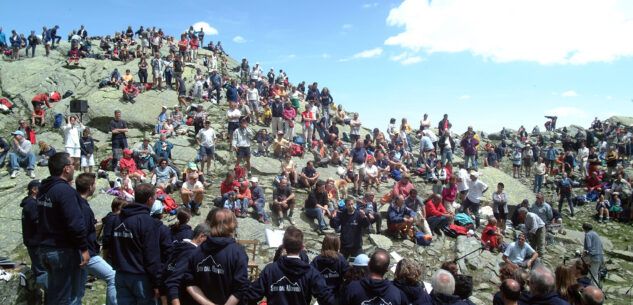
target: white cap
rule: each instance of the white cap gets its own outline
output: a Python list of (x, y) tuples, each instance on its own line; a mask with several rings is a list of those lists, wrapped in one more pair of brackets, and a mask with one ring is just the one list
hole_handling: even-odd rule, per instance
[(476, 177), (477, 179), (480, 175), (481, 174), (475, 171), (474, 171), (470, 173), (470, 175)]
[(252, 177), (250, 181), (253, 183), (258, 183), (258, 178), (256, 177)]

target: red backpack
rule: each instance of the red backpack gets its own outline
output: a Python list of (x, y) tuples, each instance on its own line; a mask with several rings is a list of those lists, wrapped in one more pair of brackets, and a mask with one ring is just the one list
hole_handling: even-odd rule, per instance
[(300, 145), (296, 144), (293, 144), (290, 151), (292, 156), (297, 156), (302, 157), (304, 153), (304, 147)]
[(178, 206), (173, 199), (162, 190), (158, 189), (156, 192), (156, 198), (161, 201), (164, 207), (164, 211), (165, 213), (169, 213), (174, 210), (175, 210), (179, 207)]
[(106, 159), (101, 161), (100, 165), (100, 169), (103, 170), (108, 170), (109, 165), (113, 159), (113, 157), (110, 157)]
[(49, 99), (53, 102), (57, 102), (61, 101), (62, 98), (60, 93), (56, 91), (52, 93)]
[(235, 176), (238, 181), (241, 178), (246, 178), (246, 172), (244, 167), (239, 166), (235, 166), (234, 170), (235, 172)]

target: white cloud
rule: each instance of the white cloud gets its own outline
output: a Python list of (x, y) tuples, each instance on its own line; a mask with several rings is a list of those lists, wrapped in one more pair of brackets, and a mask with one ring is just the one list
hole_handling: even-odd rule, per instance
[(339, 60), (339, 61), (343, 62), (352, 60), (356, 59), (360, 59), (371, 58), (379, 56), (383, 53), (383, 49), (379, 47), (373, 49), (367, 50), (357, 53), (350, 57)]
[(194, 30), (199, 31), (201, 27), (206, 35), (218, 35), (218, 30), (213, 27), (210, 26), (209, 23), (201, 21), (199, 22), (197, 22), (192, 25), (194, 29)]
[(612, 98), (612, 96), (607, 96), (606, 98), (609, 100), (613, 99)]
[(401, 61), (401, 64), (406, 65), (417, 63), (423, 61), (423, 58), (419, 56), (411, 56), (413, 57), (409, 57)]
[(325, 59), (326, 59), (330, 57), (331, 56), (327, 53), (324, 53), (320, 56)]
[(367, 8), (377, 7), (380, 4), (376, 2), (372, 2), (374, 3), (366, 3), (362, 5), (362, 8), (368, 9)]
[(469, 95), (464, 95), (460, 96), (461, 101), (462, 100), (466, 100), (471, 98), (471, 96)]
[(555, 108), (545, 111), (545, 115), (562, 117), (566, 117), (583, 118), (588, 117), (587, 113), (581, 109), (573, 107), (564, 106), (560, 106), (560, 107)]
[(243, 37), (238, 35), (233, 38), (233, 42), (238, 43), (245, 43), (246, 41)]
[(564, 92), (561, 94), (563, 97), (575, 97), (579, 95), (575, 92), (576, 91), (571, 90)]
[(342, 29), (350, 29), (354, 26), (352, 24), (343, 24)]
[(470, 0), (450, 0), (431, 2), (425, 0), (404, 0), (399, 6), (391, 10), (386, 21), (388, 25), (402, 27), (404, 31), (385, 40), (385, 45), (396, 45), (415, 51), (423, 50), (428, 53), (445, 52), (470, 52), (475, 55), (498, 62), (527, 61), (537, 62), (541, 64), (583, 64), (591, 62), (610, 62), (624, 56), (633, 56), (633, 41), (627, 38), (633, 30), (633, 1), (619, 0), (604, 0), (600, 1), (586, 0), (517, 0), (513, 1), (499, 0), (474, 1)]

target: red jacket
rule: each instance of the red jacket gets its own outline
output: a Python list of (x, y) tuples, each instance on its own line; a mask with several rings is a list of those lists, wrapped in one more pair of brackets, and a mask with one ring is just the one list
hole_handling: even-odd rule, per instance
[(48, 96), (45, 94), (39, 94), (34, 97), (33, 96), (32, 102), (37, 102), (39, 103), (44, 102), (48, 108), (51, 108), (51, 106), (49, 102)]
[(229, 185), (224, 181), (222, 181), (221, 186), (221, 193), (222, 195), (230, 192), (236, 187), (239, 187), (239, 182), (236, 180), (235, 179), (231, 185)]
[(437, 216), (444, 216), (442, 215), (446, 213), (446, 211), (445, 207), (441, 203), (436, 206), (431, 199), (425, 204), (425, 209), (426, 217)]

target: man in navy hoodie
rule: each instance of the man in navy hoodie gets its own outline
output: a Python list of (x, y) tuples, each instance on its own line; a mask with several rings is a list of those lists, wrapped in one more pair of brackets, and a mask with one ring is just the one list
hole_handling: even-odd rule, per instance
[(369, 221), (364, 210), (356, 209), (354, 199), (350, 197), (345, 199), (345, 211), (338, 212), (338, 209), (334, 209), (330, 222), (330, 226), (335, 229), (341, 225), (341, 233), (340, 237), (341, 241), (341, 247), (340, 251), (346, 259), (352, 256), (354, 257), (360, 253), (361, 253), (363, 243), (362, 238), (362, 230), (370, 225)]
[(38, 246), (39, 258), (48, 276), (47, 304), (80, 304), (81, 268), (86, 265), (90, 258), (87, 240), (87, 231), (79, 201), (80, 195), (68, 183), (73, 180), (74, 170), (69, 154), (64, 152), (58, 152), (49, 158), (48, 164), (50, 176), (42, 181), (37, 197), (38, 219), (39, 223), (35, 241)]
[(183, 280), (184, 273), (187, 269), (189, 261), (195, 251), (206, 239), (211, 230), (208, 224), (202, 223), (195, 227), (193, 231), (193, 238), (180, 241), (174, 241), (174, 250), (170, 260), (167, 265), (165, 272), (164, 270), (165, 286), (167, 289), (167, 296), (170, 304), (182, 304), (180, 305), (197, 304), (186, 290), (186, 285)]
[(156, 199), (155, 189), (151, 184), (143, 183), (136, 186), (134, 190), (136, 201), (123, 207), (119, 216), (113, 221), (111, 238), (109, 250), (112, 260), (112, 265), (116, 271), (115, 278), (118, 304), (154, 304), (159, 294), (158, 290), (161, 277), (161, 263), (159, 237), (154, 220), (150, 215), (150, 209)]
[(39, 187), (41, 183), (39, 180), (33, 180), (27, 185), (28, 196), (23, 199), (20, 205), (22, 208), (22, 224), (23, 242), (27, 249), (32, 264), (31, 268), (36, 276), (36, 282), (46, 288), (47, 282), (47, 274), (43, 267), (37, 254), (37, 243), (35, 242), (37, 231), (38, 223), (37, 200), (36, 200)]
[(390, 261), (389, 254), (383, 250), (378, 250), (372, 254), (368, 265), (369, 271), (369, 276), (357, 281), (350, 283), (347, 288), (346, 294), (342, 303), (351, 305), (370, 304), (387, 304), (396, 305), (407, 304), (407, 299), (403, 292), (395, 286), (388, 280), (384, 279), (384, 276), (388, 270)]
[(234, 236), (237, 226), (237, 218), (231, 210), (225, 209), (218, 209), (207, 218), (211, 227), (209, 236), (194, 252), (188, 262), (183, 278), (189, 294), (200, 304), (237, 304), (245, 298), (250, 286), (248, 278), (248, 257), (243, 247), (235, 242)]
[(530, 288), (530, 293), (522, 294), (519, 300), (519, 304), (542, 305), (570, 305), (567, 301), (561, 298), (559, 294), (555, 290), (555, 281), (554, 274), (548, 269), (544, 267), (537, 267), (532, 270), (530, 274), (530, 280), (529, 284)]
[(433, 289), (430, 295), (432, 299), (432, 303), (436, 305), (470, 305), (464, 301), (462, 301), (460, 297), (454, 294), (455, 290), (455, 280), (452, 274), (448, 271), (442, 269), (438, 269), (432, 277), (432, 285)]
[(267, 265), (263, 270), (257, 280), (253, 282), (248, 294), (249, 304), (256, 304), (265, 296), (269, 304), (284, 305), (288, 305), (311, 304), (312, 295), (316, 297), (319, 304), (324, 305), (329, 305), (334, 304), (335, 299), (331, 290), (327, 285), (321, 273), (300, 258), (299, 254), (304, 247), (303, 242), (303, 235), (302, 231), (291, 225), (286, 231), (283, 238), (283, 245), (288, 255), (280, 257), (277, 261)]

